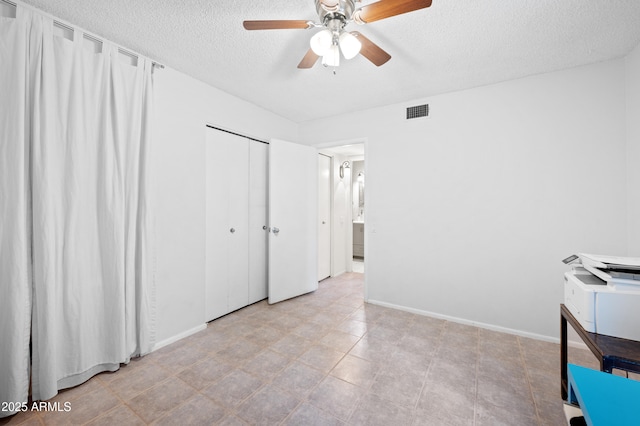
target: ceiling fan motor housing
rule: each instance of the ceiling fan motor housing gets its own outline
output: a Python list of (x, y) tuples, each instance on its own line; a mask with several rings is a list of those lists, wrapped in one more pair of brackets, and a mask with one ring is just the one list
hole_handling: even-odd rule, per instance
[(344, 26), (351, 17), (355, 9), (355, 0), (315, 0), (317, 12), (321, 22), (326, 26), (328, 22), (337, 19), (342, 22)]

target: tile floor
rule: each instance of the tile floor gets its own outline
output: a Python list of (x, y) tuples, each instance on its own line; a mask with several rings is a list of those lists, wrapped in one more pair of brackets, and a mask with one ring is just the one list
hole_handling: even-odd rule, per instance
[[(81, 386), (61, 392), (52, 402), (71, 402), (71, 412), (28, 412), (2, 420), (0, 424), (181, 425), (234, 425), (257, 424), (314, 425), (566, 425), (562, 411), (559, 387), (559, 345), (486, 330), (363, 303), (363, 274), (350, 273), (323, 281), (316, 292), (271, 306), (263, 301), (214, 321), (203, 331), (134, 361), (117, 372), (100, 374)], [(571, 362), (597, 368), (595, 358), (586, 350), (570, 348)]]

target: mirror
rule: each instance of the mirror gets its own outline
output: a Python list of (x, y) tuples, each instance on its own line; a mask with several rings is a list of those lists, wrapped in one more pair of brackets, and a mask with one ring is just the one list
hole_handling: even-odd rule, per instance
[(352, 176), (353, 221), (364, 221), (365, 193), (364, 187), (365, 185), (364, 161), (353, 161), (351, 166)]
[(358, 184), (359, 202), (359, 207), (363, 209), (364, 207), (364, 174), (365, 173), (361, 172), (358, 175), (357, 180)]

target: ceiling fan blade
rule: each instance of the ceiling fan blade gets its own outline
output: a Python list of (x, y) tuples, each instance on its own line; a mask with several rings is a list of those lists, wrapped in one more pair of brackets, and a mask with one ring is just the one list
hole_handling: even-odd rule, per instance
[(307, 69), (312, 68), (318, 59), (319, 57), (318, 55), (314, 53), (312, 49), (309, 49), (298, 66), (299, 69)]
[(380, 1), (367, 5), (366, 5), (354, 12), (353, 19), (360, 24), (368, 23), (406, 13), (422, 9), (431, 6), (432, 0), (378, 0)]
[(355, 36), (361, 43), (361, 47), (360, 54), (377, 66), (381, 66), (391, 59), (391, 56), (385, 51), (377, 45), (360, 33), (356, 31), (350, 33)]
[(313, 26), (311, 21), (303, 20), (251, 20), (247, 21), (243, 21), (243, 25), (246, 30), (261, 30), (284, 29), (307, 29)]

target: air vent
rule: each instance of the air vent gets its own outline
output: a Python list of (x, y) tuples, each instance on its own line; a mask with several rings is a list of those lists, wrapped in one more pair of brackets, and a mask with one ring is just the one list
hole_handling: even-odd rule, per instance
[(424, 104), (426, 105), (412, 106), (414, 107), (408, 107), (406, 113), (406, 117), (407, 119), (411, 119), (423, 117), (428, 117), (429, 112), (429, 108), (428, 104)]

